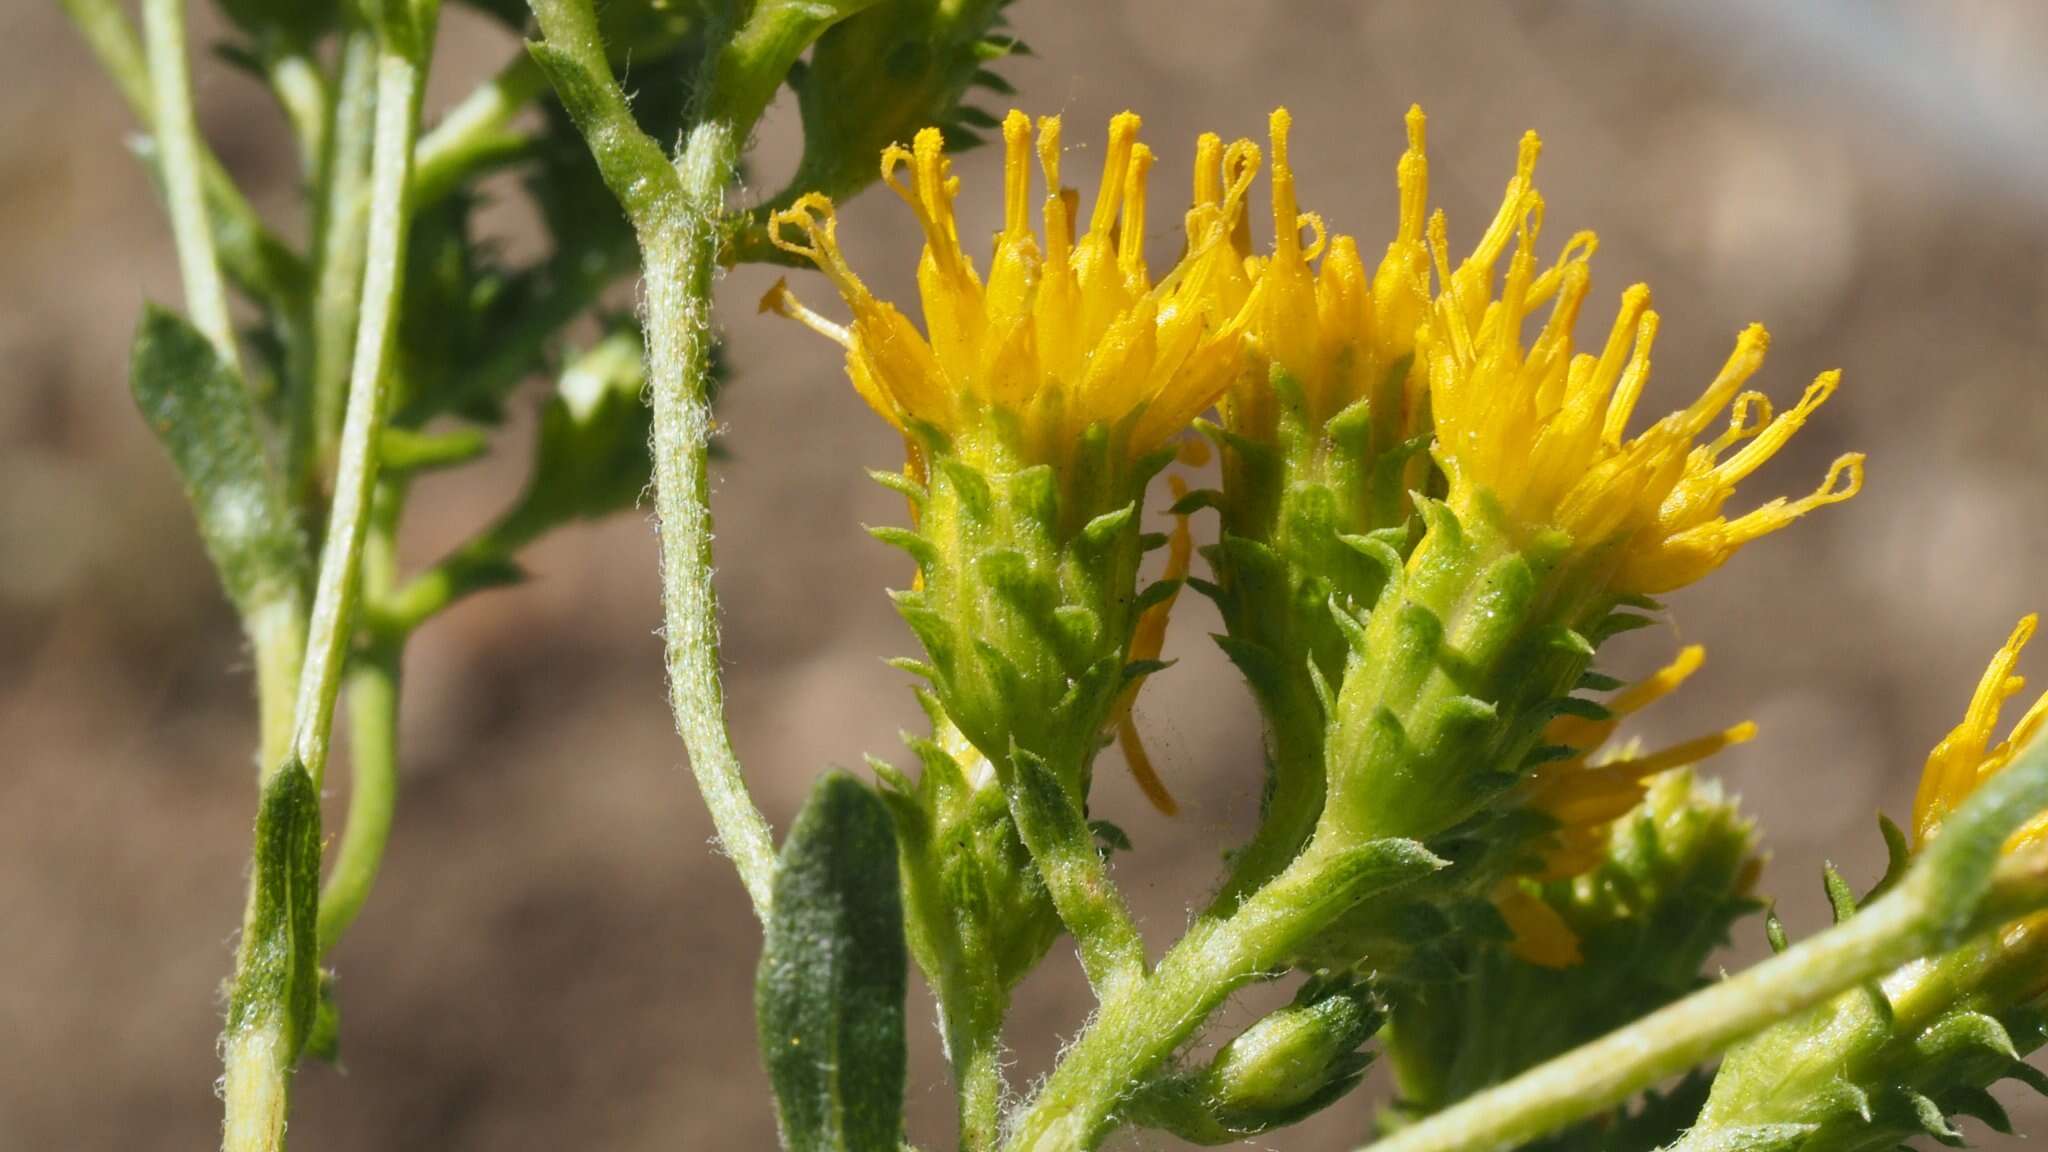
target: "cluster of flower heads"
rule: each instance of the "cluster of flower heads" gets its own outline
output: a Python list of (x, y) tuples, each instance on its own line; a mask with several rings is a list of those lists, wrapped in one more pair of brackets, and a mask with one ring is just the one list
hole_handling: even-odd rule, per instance
[[(1598, 579), (1613, 597), (1666, 593), (1701, 578), (1745, 544), (1859, 490), (1863, 458), (1843, 455), (1811, 496), (1775, 499), (1732, 519), (1722, 512), (1740, 482), (1781, 449), (1838, 385), (1835, 372), (1822, 375), (1791, 410), (1775, 414), (1764, 394), (1742, 390), (1761, 365), (1769, 338), (1759, 325), (1742, 332), (1725, 366), (1694, 402), (1631, 436), (1628, 427), (1647, 383), (1658, 322), (1646, 286), (1629, 287), (1599, 352), (1575, 352), (1575, 330), (1589, 287), (1594, 234), (1575, 234), (1552, 265), (1537, 271), (1543, 202), (1532, 181), (1540, 142), (1527, 134), (1500, 209), (1469, 256), (1453, 266), (1443, 212), (1429, 213), (1424, 116), (1412, 108), (1399, 167), (1400, 217), (1385, 256), (1369, 275), (1355, 238), (1329, 233), (1320, 217), (1300, 210), (1289, 155), (1290, 118), (1283, 108), (1271, 116), (1272, 251), (1254, 253), (1245, 201), (1264, 156), (1251, 140), (1199, 139), (1184, 250), (1166, 275), (1153, 280), (1143, 252), (1152, 152), (1137, 140), (1137, 116), (1113, 118), (1094, 207), (1077, 238), (1079, 194), (1061, 185), (1060, 120), (1038, 121), (1036, 157), (1045, 181), (1042, 239), (1030, 227), (1032, 123), (1019, 111), (1005, 119), (1004, 214), (985, 281), (960, 243), (953, 205), (959, 186), (935, 129), (883, 154), (883, 178), (915, 211), (926, 240), (917, 271), (924, 330), (870, 292), (840, 253), (831, 202), (810, 195), (770, 220), (774, 242), (823, 270), (853, 313), (850, 326), (818, 316), (779, 282), (762, 303), (844, 345), (850, 378), (864, 399), (905, 436), (911, 474), (922, 475), (929, 454), (951, 452), (980, 467), (1063, 466), (1080, 437), (1098, 429), (1132, 459), (1167, 446), (1213, 405), (1238, 435), (1269, 433), (1276, 374), (1289, 378), (1316, 421), (1364, 401), (1381, 444), (1427, 434), (1457, 515), (1489, 517), (1516, 539), (1559, 539), (1597, 564)], [(1528, 782), (1531, 805), (1556, 817), (1561, 829), (1545, 875), (1570, 876), (1588, 865), (1607, 826), (1640, 799), (1647, 778), (1749, 738), (1748, 724), (1654, 753), (1601, 753), (1620, 718), (1676, 688), (1700, 662), (1690, 648), (1671, 666), (1610, 700), (1608, 721), (1559, 720), (1549, 742), (1579, 750)], [(1136, 645), (1155, 655), (1165, 618), (1149, 616)], [(1546, 953), (1540, 923), (1522, 934), (1532, 953)], [(1568, 937), (1546, 950), (1551, 960), (1567, 961)], [(1526, 342), (1532, 316), (1550, 311)], [(1726, 431), (1702, 438), (1726, 414)]]
[[(1487, 502), (1518, 529), (1561, 532), (1583, 551), (1606, 550), (1616, 591), (1655, 595), (1697, 580), (1744, 545), (1860, 488), (1862, 457), (1843, 455), (1814, 494), (1776, 499), (1733, 519), (1722, 514), (1737, 484), (1777, 452), (1836, 388), (1837, 374), (1823, 374), (1791, 410), (1774, 415), (1768, 398), (1742, 388), (1760, 367), (1769, 338), (1759, 325), (1743, 332), (1723, 369), (1695, 401), (1631, 437), (1627, 428), (1647, 381), (1658, 321), (1645, 286), (1629, 287), (1601, 351), (1576, 354), (1573, 333), (1589, 287), (1594, 234), (1577, 233), (1550, 267), (1536, 271), (1544, 202), (1533, 183), (1538, 137), (1526, 135), (1501, 208), (1468, 258), (1452, 266), (1442, 211), (1428, 216), (1422, 114), (1409, 113), (1409, 149), (1400, 162), (1401, 214), (1388, 254), (1370, 278), (1350, 236), (1328, 237), (1319, 217), (1299, 212), (1288, 155), (1289, 118), (1283, 109), (1272, 116), (1275, 240), (1270, 256), (1252, 256), (1244, 201), (1262, 157), (1252, 142), (1200, 141), (1185, 251), (1163, 278), (1151, 278), (1143, 250), (1152, 152), (1137, 140), (1137, 116), (1113, 118), (1094, 209), (1077, 239), (1078, 195), (1061, 185), (1061, 121), (1039, 121), (1036, 156), (1045, 181), (1042, 240), (1030, 227), (1032, 124), (1018, 111), (1005, 119), (1004, 217), (985, 282), (960, 243), (953, 205), (959, 186), (935, 128), (883, 154), (883, 177), (915, 210), (927, 241), (917, 269), (925, 331), (869, 291), (839, 251), (831, 202), (809, 195), (771, 221), (776, 242), (824, 270), (854, 314), (850, 327), (817, 316), (779, 283), (763, 305), (803, 321), (847, 347), (848, 370), (859, 393), (911, 442), (911, 454), (947, 449), (1021, 465), (1058, 461), (1094, 425), (1120, 436), (1123, 450), (1141, 456), (1169, 442), (1210, 406), (1256, 404), (1268, 366), (1285, 366), (1323, 412), (1369, 396), (1391, 370), (1413, 355), (1398, 402), (1379, 405), (1434, 433), (1434, 453), (1460, 512)], [(1549, 315), (1525, 345), (1525, 321), (1546, 305)], [(1701, 440), (1726, 412), (1726, 431)]]

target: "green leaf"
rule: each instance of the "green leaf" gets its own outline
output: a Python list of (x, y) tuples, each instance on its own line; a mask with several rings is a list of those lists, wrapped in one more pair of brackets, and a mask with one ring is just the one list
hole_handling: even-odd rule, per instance
[(137, 332), (132, 355), (131, 387), (144, 417), (170, 455), (193, 508), (205, 547), (231, 600), (243, 614), (300, 586), (309, 567), (305, 543), (293, 518), (283, 488), (267, 460), (248, 395), (233, 371), (221, 362), (210, 343), (187, 320), (149, 304)]
[(239, 949), (236, 973), (230, 996), (228, 1031), (276, 1030), (281, 1036), (281, 1062), (288, 1068), (313, 1034), (319, 999), (317, 917), (321, 846), (321, 822), (317, 790), (304, 766), (294, 757), (278, 770), (264, 788), (256, 824), (253, 904)]
[(557, 390), (542, 411), (533, 473), (518, 505), (506, 517), (499, 530), (520, 541), (529, 540), (557, 526), (578, 519), (595, 519), (631, 507), (648, 485), (651, 472), (651, 413), (640, 397), (645, 379), (641, 337), (635, 326), (618, 327), (564, 368)]
[(821, 778), (796, 820), (780, 856), (755, 995), (760, 1041), (776, 1097), (785, 1146), (793, 1152), (894, 1152), (899, 1147), (906, 1068), (904, 1021), (907, 964), (895, 835), (884, 803), (850, 775), (835, 770)]
[(949, 147), (960, 148), (972, 133), (956, 116), (960, 101), (988, 74), (987, 63), (1008, 53), (985, 39), (1008, 0), (884, 0), (835, 25), (818, 39), (798, 88), (798, 105), (804, 131), (804, 150), (796, 175), (775, 202), (787, 203), (803, 192), (820, 191), (840, 200), (872, 182), (877, 174), (876, 158), (889, 143), (908, 143), (919, 129), (935, 123), (945, 128)]

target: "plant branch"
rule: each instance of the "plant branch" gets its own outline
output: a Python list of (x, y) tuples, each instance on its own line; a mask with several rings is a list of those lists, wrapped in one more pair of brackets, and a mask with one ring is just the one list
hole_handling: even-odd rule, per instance
[(311, 314), (312, 348), (310, 380), (304, 392), (302, 443), (296, 479), (317, 481), (332, 474), (335, 464), (360, 303), (370, 189), (370, 166), (377, 86), (377, 51), (374, 37), (365, 31), (351, 31), (343, 40), (323, 198), (318, 205), (313, 252), (315, 272)]
[(654, 474), (661, 543), (666, 655), (672, 706), (695, 773), (725, 850), (732, 858), (763, 920), (771, 903), (774, 856), (770, 829), (749, 795), (726, 726), (719, 653), (707, 457), (712, 426), (708, 389), (711, 343), (711, 294), (719, 245), (718, 222), (736, 158), (736, 144), (727, 125), (706, 122), (692, 130), (679, 164), (681, 199), (643, 232), (650, 389), (654, 414)]
[(544, 89), (547, 79), (532, 56), (521, 53), (444, 116), (438, 125), (421, 137), (415, 152), (413, 187), (416, 208), (433, 205), (455, 189), (465, 177), (501, 156), (515, 153), (527, 144), (527, 136), (507, 128), (513, 119)]
[(716, 270), (725, 190), (732, 178), (743, 128), (715, 121), (696, 124), (674, 166), (638, 125), (610, 69), (589, 0), (531, 0), (545, 39), (529, 46), (593, 153), (604, 180), (635, 225), (643, 254), (649, 388), (654, 417), (654, 477), (661, 548), (665, 646), (672, 710), (717, 834), (764, 922), (771, 904), (775, 859), (771, 830), (749, 794), (726, 727), (719, 659), (708, 482), (711, 291)]
[(1281, 875), (1244, 901), (1227, 919), (1198, 919), (1149, 976), (1122, 984), (1104, 1003), (1017, 1121), (1007, 1152), (1069, 1152), (1093, 1148), (1109, 1133), (1123, 1100), (1192, 1036), (1233, 991), (1251, 981), (1280, 974), (1309, 936), (1367, 898), (1443, 866), (1413, 841), (1378, 841), (1355, 847), (1305, 852)]
[(2039, 741), (2019, 759), (1984, 785), (1951, 820), (1896, 889), (1843, 922), (1734, 977), (1701, 990), (1607, 1036), (1525, 1072), (1370, 1146), (1372, 1152), (1491, 1152), (1523, 1145), (1622, 1103), (1638, 1092), (1714, 1057), (1745, 1037), (1818, 1002), (2048, 903), (2048, 886), (2038, 868), (2001, 866), (1997, 854), (2010, 833), (2048, 804), (2048, 741)]
[(166, 198), (183, 280), (187, 309), (196, 328), (211, 341), (221, 361), (240, 376), (240, 361), (202, 186), (200, 142), (193, 103), (186, 44), (184, 0), (144, 0), (142, 7), (151, 95)]
[[(304, 292), (306, 271), (302, 263), (262, 222), (201, 140), (194, 140), (201, 157), (204, 196), (224, 271), (246, 292), (287, 303)], [(153, 135), (156, 131), (156, 115), (149, 71), (135, 33), (116, 0), (60, 0), (100, 65), (113, 81), (139, 124)], [(160, 170), (154, 144), (144, 158)]]
[(326, 150), (328, 95), (318, 61), (301, 51), (281, 56), (267, 63), (267, 76), (272, 90), (292, 128), (299, 145), (302, 167), (308, 175), (316, 173)]
[[(350, 795), (344, 830), (319, 901), (317, 932), (321, 954), (331, 951), (365, 904), (379, 872), (393, 821), (397, 784), (397, 737), (404, 633), (373, 634), (366, 647), (352, 656), (345, 676), (350, 726)], [(389, 594), (397, 579), (396, 529), (405, 496), (403, 486), (387, 481), (379, 486), (362, 562), (362, 597), (366, 604)]]
[(371, 194), (360, 312), (330, 516), (311, 615), (307, 662), (300, 680), (294, 750), (317, 785), (323, 779), (332, 720), (356, 597), (356, 582), (378, 468), (378, 434), (386, 405), (408, 226), (407, 196), (424, 63), (387, 43), (378, 53), (376, 109), (372, 149)]

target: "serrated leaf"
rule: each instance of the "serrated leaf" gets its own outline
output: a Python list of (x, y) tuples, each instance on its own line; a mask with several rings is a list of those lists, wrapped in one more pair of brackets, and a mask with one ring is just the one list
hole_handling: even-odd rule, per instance
[(1943, 1095), (1950, 1113), (1976, 1118), (1999, 1134), (2012, 1135), (2014, 1131), (2009, 1115), (2000, 1103), (1986, 1090), (1972, 1085), (1952, 1089)]
[(642, 344), (638, 330), (620, 327), (564, 368), (556, 392), (548, 398), (541, 412), (533, 468), (519, 502), (500, 525), (517, 539), (530, 539), (574, 520), (599, 518), (633, 506), (651, 480), (651, 410), (640, 400), (645, 380)]
[(180, 316), (148, 304), (135, 338), (131, 361), (131, 388), (142, 414), (171, 457), (195, 513), (202, 540), (229, 598), (245, 616), (263, 602), (299, 586), (308, 568), (308, 553), (281, 484), (267, 460), (246, 389), (204, 336)]
[(1965, 1143), (1961, 1135), (1948, 1121), (1940, 1105), (1928, 1096), (1911, 1090), (1901, 1092), (1901, 1100), (1922, 1132), (1948, 1147), (1963, 1147)]
[(1255, 692), (1266, 699), (1279, 699), (1285, 694), (1287, 686), (1287, 672), (1278, 655), (1269, 648), (1244, 641), (1226, 634), (1212, 634), (1212, 639), (1238, 669)]
[(850, 775), (834, 770), (821, 778), (796, 820), (779, 858), (755, 996), (761, 1045), (775, 1094), (785, 1147), (795, 1152), (879, 1152), (899, 1148), (906, 1067), (904, 1021), (907, 963), (894, 831), (884, 803)]
[(910, 556), (921, 571), (929, 573), (934, 569), (939, 559), (939, 551), (933, 543), (921, 534), (913, 530), (895, 526), (865, 526), (867, 533), (877, 541), (900, 550)]
[(1832, 911), (1834, 923), (1840, 924), (1854, 916), (1857, 910), (1857, 903), (1853, 890), (1831, 862), (1825, 862), (1823, 872), (1824, 886)]
[(1866, 903), (1887, 892), (1903, 878), (1911, 861), (1911, 848), (1906, 834), (1887, 816), (1881, 813), (1878, 817), (1880, 832), (1887, 850), (1887, 863), (1885, 871), (1878, 882), (1863, 898)]
[(921, 509), (929, 498), (925, 486), (901, 472), (897, 472), (869, 469), (866, 474), (876, 483), (902, 495), (916, 507)]

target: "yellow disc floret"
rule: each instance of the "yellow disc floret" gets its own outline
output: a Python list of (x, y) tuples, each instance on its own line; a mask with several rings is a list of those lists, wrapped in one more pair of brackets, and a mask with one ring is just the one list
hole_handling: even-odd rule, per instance
[[(1440, 212), (1429, 223), (1429, 242), (1442, 286), (1422, 341), (1437, 437), (1436, 454), (1450, 481), (1452, 503), (1462, 511), (1490, 498), (1515, 529), (1563, 531), (1579, 550), (1609, 549), (1615, 591), (1657, 594), (1694, 582), (1748, 542), (1777, 530), (1812, 509), (1850, 498), (1861, 485), (1862, 456), (1839, 457), (1817, 491), (1799, 500), (1777, 499), (1732, 520), (1721, 513), (1737, 484), (1778, 451), (1837, 386), (1837, 373), (1820, 376), (1796, 407), (1773, 418), (1765, 398), (1741, 389), (1761, 365), (1769, 339), (1760, 325), (1744, 330), (1722, 370), (1696, 401), (1631, 438), (1626, 429), (1648, 377), (1658, 321), (1645, 286), (1630, 287), (1600, 353), (1574, 353), (1573, 331), (1590, 282), (1588, 264), (1597, 242), (1591, 232), (1574, 236), (1554, 265), (1538, 274), (1534, 252), (1544, 205), (1532, 182), (1539, 140), (1527, 134), (1501, 209), (1470, 257), (1453, 270)], [(1551, 311), (1534, 339), (1524, 348), (1524, 324), (1546, 304)], [(1728, 431), (1707, 444), (1698, 440), (1733, 405)], [(1496, 267), (1512, 238), (1514, 246), (1495, 298)]]
[(842, 327), (805, 310), (780, 284), (763, 305), (802, 321), (847, 347), (849, 373), (860, 394), (911, 441), (913, 460), (926, 444), (943, 445), (981, 462), (1018, 466), (1063, 462), (1089, 429), (1103, 429), (1125, 458), (1141, 457), (1164, 446), (1217, 398), (1238, 371), (1243, 324), (1214, 303), (1226, 290), (1243, 297), (1239, 259), (1231, 243), (1257, 161), (1240, 164), (1231, 184), (1189, 214), (1190, 248), (1171, 271), (1156, 283), (1149, 274), (1143, 248), (1151, 151), (1137, 140), (1139, 117), (1126, 113), (1112, 119), (1100, 186), (1085, 231), (1076, 237), (1078, 199), (1060, 184), (1061, 124), (1056, 116), (1038, 122), (1036, 153), (1048, 190), (1043, 203), (1043, 239), (1031, 227), (1029, 208), (1033, 134), (1029, 118), (1014, 110), (1004, 122), (1005, 166), (1004, 217), (985, 284), (960, 243), (952, 204), (959, 189), (937, 129), (922, 130), (911, 148), (891, 147), (882, 158), (883, 178), (915, 211), (927, 241), (917, 269), (925, 332), (869, 291), (840, 254), (831, 201), (811, 194), (770, 219), (775, 244), (816, 264), (833, 282), (854, 314), (851, 325)]
[[(1424, 240), (1427, 187), (1423, 113), (1416, 107), (1407, 114), (1408, 148), (1399, 162), (1400, 213), (1396, 236), (1375, 271), (1368, 272), (1354, 236), (1327, 234), (1320, 216), (1300, 211), (1289, 153), (1291, 116), (1283, 107), (1270, 116), (1272, 204), (1275, 238), (1272, 255), (1250, 262), (1260, 298), (1249, 316), (1249, 341), (1263, 364), (1287, 376), (1300, 391), (1302, 404), (1315, 428), (1360, 400), (1368, 402), (1376, 439), (1385, 445), (1413, 435), (1424, 418), (1421, 372), (1411, 370), (1418, 329), (1429, 305), (1429, 255)], [(1226, 418), (1235, 431), (1269, 436), (1271, 390), (1264, 380), (1254, 379), (1228, 397)]]

